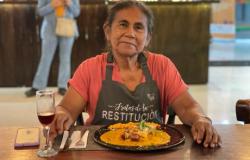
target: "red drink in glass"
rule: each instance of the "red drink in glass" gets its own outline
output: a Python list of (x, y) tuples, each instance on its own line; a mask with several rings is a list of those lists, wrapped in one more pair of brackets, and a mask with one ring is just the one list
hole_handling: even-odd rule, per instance
[(55, 113), (52, 113), (48, 112), (46, 113), (40, 113), (38, 114), (38, 118), (41, 124), (45, 125), (49, 125), (53, 120), (55, 115)]

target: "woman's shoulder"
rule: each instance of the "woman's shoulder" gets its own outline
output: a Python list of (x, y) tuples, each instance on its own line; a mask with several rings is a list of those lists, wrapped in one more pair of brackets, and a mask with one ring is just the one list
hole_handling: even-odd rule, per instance
[(100, 65), (106, 63), (107, 55), (107, 53), (103, 53), (96, 55), (96, 56), (85, 59), (81, 64), (82, 65), (86, 65), (90, 66), (95, 65)]
[(161, 53), (147, 52), (146, 56), (147, 55), (148, 62), (149, 64), (160, 65), (167, 65), (172, 62), (171, 61), (166, 55), (165, 55)]
[[(75, 74), (79, 74), (83, 77), (96, 78), (96, 76), (99, 77), (102, 77), (105, 72), (104, 73), (106, 63), (106, 59), (107, 55), (106, 53), (102, 53), (93, 57), (88, 58), (81, 63), (77, 68), (75, 72)], [(101, 73), (101, 76), (100, 75)]]

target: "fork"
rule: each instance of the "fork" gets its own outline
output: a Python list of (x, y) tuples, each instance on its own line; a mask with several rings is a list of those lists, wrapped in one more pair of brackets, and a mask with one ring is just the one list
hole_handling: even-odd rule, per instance
[(82, 129), (81, 131), (81, 135), (79, 140), (74, 144), (77, 146), (84, 145), (84, 140), (83, 142), (82, 137), (87, 130), (88, 129)]

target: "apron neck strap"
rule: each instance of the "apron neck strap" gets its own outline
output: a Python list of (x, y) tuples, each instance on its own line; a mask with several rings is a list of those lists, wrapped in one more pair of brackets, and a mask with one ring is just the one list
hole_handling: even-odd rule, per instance
[(106, 72), (106, 76), (105, 79), (111, 81), (112, 81), (113, 64), (114, 60), (112, 53), (108, 53), (107, 58)]
[[(146, 81), (151, 81), (152, 79), (152, 78), (147, 65), (147, 59), (143, 53), (140, 53), (138, 56), (138, 61), (140, 65), (140, 66), (142, 69), (146, 79)], [(114, 58), (112, 53), (108, 53), (107, 58), (106, 73), (106, 80), (112, 80), (112, 76), (113, 66)]]

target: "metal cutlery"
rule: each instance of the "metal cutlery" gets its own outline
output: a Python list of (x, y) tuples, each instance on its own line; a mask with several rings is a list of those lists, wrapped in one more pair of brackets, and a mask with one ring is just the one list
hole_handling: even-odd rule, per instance
[(81, 134), (80, 139), (74, 144), (77, 146), (85, 145), (85, 143), (83, 139), (83, 136), (87, 130), (88, 129), (83, 129), (81, 130)]
[(75, 149), (86, 148), (87, 144), (87, 142), (89, 130), (88, 131), (85, 127), (84, 129), (78, 130), (76, 130), (71, 133), (68, 131), (64, 131), (63, 137), (61, 141), (60, 150)]

